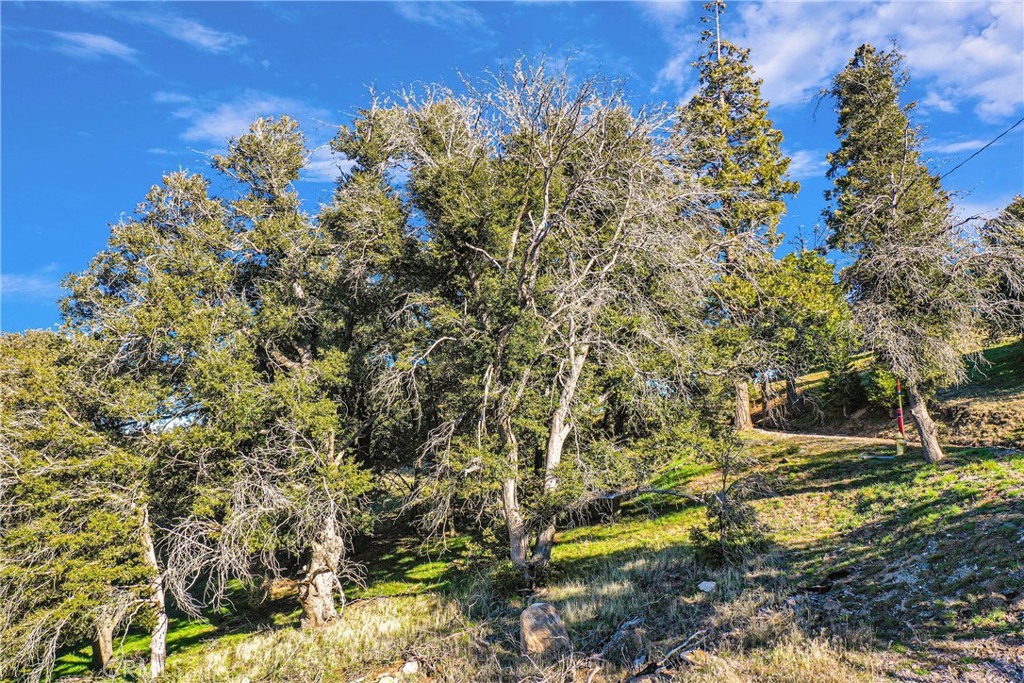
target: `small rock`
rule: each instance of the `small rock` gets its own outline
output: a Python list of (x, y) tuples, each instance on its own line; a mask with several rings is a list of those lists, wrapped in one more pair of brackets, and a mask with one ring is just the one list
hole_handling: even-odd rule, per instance
[(548, 656), (571, 652), (571, 645), (566, 628), (556, 611), (549, 603), (538, 602), (529, 606), (521, 613), (520, 620), (521, 631), (520, 638), (522, 651), (529, 656)]
[(709, 592), (713, 591), (716, 587), (716, 582), (712, 581), (704, 581), (698, 584), (698, 589), (703, 592)]
[(419, 673), (420, 667), (419, 662), (416, 660), (412, 660), (405, 662), (401, 670), (401, 674), (410, 676)]
[(384, 675), (378, 679), (378, 683), (398, 683), (397, 679), (389, 675)]

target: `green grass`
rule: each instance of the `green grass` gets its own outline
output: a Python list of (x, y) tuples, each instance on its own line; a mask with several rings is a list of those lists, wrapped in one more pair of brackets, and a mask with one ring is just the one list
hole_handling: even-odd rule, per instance
[[(680, 681), (877, 681), (897, 671), (931, 667), (933, 654), (954, 640), (961, 649), (957, 666), (966, 670), (991, 664), (990, 649), (1024, 637), (1024, 456), (978, 448), (950, 448), (947, 462), (928, 466), (914, 448), (901, 459), (883, 460), (861, 457), (892, 454), (892, 446), (863, 447), (829, 439), (753, 437), (747, 446), (773, 491), (754, 504), (769, 533), (769, 548), (737, 568), (706, 567), (695, 556), (688, 533), (705, 519), (703, 509), (678, 499), (650, 494), (627, 503), (610, 522), (565, 529), (559, 534), (546, 586), (534, 598), (551, 602), (563, 617), (578, 653), (597, 651), (624, 620), (643, 616), (643, 628), (607, 652), (608, 663), (593, 682), (618, 680), (635, 656), (655, 658), (698, 630), (709, 634), (700, 646), (703, 653)], [(171, 679), (189, 683), (317, 680), (326, 683), (395, 673), (405, 660), (415, 658), (436, 681), (488, 681), (514, 673), (514, 680), (551, 680), (554, 669), (528, 663), (517, 654), (518, 615), (528, 598), (503, 586), (482, 561), (480, 540), (461, 535), (426, 551), (408, 539), (383, 539), (363, 548), (358, 558), (367, 568), (366, 586), (347, 590), (351, 603), (340, 626), (315, 634), (298, 632), (294, 597), (286, 596), (253, 612), (245, 610), (198, 622), (173, 619), (169, 639)], [(713, 473), (705, 466), (682, 462), (664, 472), (655, 485), (699, 492), (712, 486)], [(82, 675), (88, 663), (88, 647), (63, 653), (58, 674)], [(122, 642), (126, 657), (144, 657), (147, 637), (133, 633)], [(696, 584), (709, 579), (719, 584), (711, 594), (699, 591)], [(565, 660), (557, 667), (585, 666)]]

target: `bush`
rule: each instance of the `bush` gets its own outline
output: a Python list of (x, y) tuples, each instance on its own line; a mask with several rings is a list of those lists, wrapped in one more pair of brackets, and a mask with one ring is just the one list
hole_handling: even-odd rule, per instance
[(859, 373), (854, 370), (849, 358), (843, 358), (830, 363), (826, 368), (828, 374), (822, 383), (821, 392), (821, 410), (823, 419), (841, 416), (846, 417), (867, 404), (864, 386)]
[(706, 523), (690, 529), (690, 537), (698, 556), (710, 564), (735, 564), (764, 548), (765, 540), (763, 528), (752, 505), (748, 501), (766, 488), (760, 478), (752, 469), (756, 462), (743, 448), (742, 443), (732, 434), (702, 450), (701, 459), (712, 464), (717, 469), (719, 486), (717, 490), (706, 492), (702, 497), (706, 510)]
[(894, 375), (886, 369), (876, 364), (872, 366), (864, 379), (864, 390), (866, 399), (869, 405), (880, 410), (891, 411), (897, 404), (897, 381)]

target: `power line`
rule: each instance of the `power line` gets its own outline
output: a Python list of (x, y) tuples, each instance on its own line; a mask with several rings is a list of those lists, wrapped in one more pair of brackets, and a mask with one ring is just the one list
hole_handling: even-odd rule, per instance
[(951, 169), (938, 177), (938, 180), (941, 180), (964, 165), (1000, 139), (1022, 123), (1024, 123), (1024, 116), (1008, 128), (969, 156)]

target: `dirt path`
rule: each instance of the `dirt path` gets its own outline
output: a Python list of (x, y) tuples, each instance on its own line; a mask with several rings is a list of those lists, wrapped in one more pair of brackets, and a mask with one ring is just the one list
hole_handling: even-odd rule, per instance
[[(810, 438), (836, 440), (849, 441), (847, 442), (881, 445), (895, 445), (894, 439), (887, 439), (872, 437), (863, 437), (827, 434), (822, 434), (776, 431), (756, 428), (752, 430), (755, 433), (768, 436), (784, 438)], [(908, 443), (913, 445), (916, 442), (908, 440)]]

